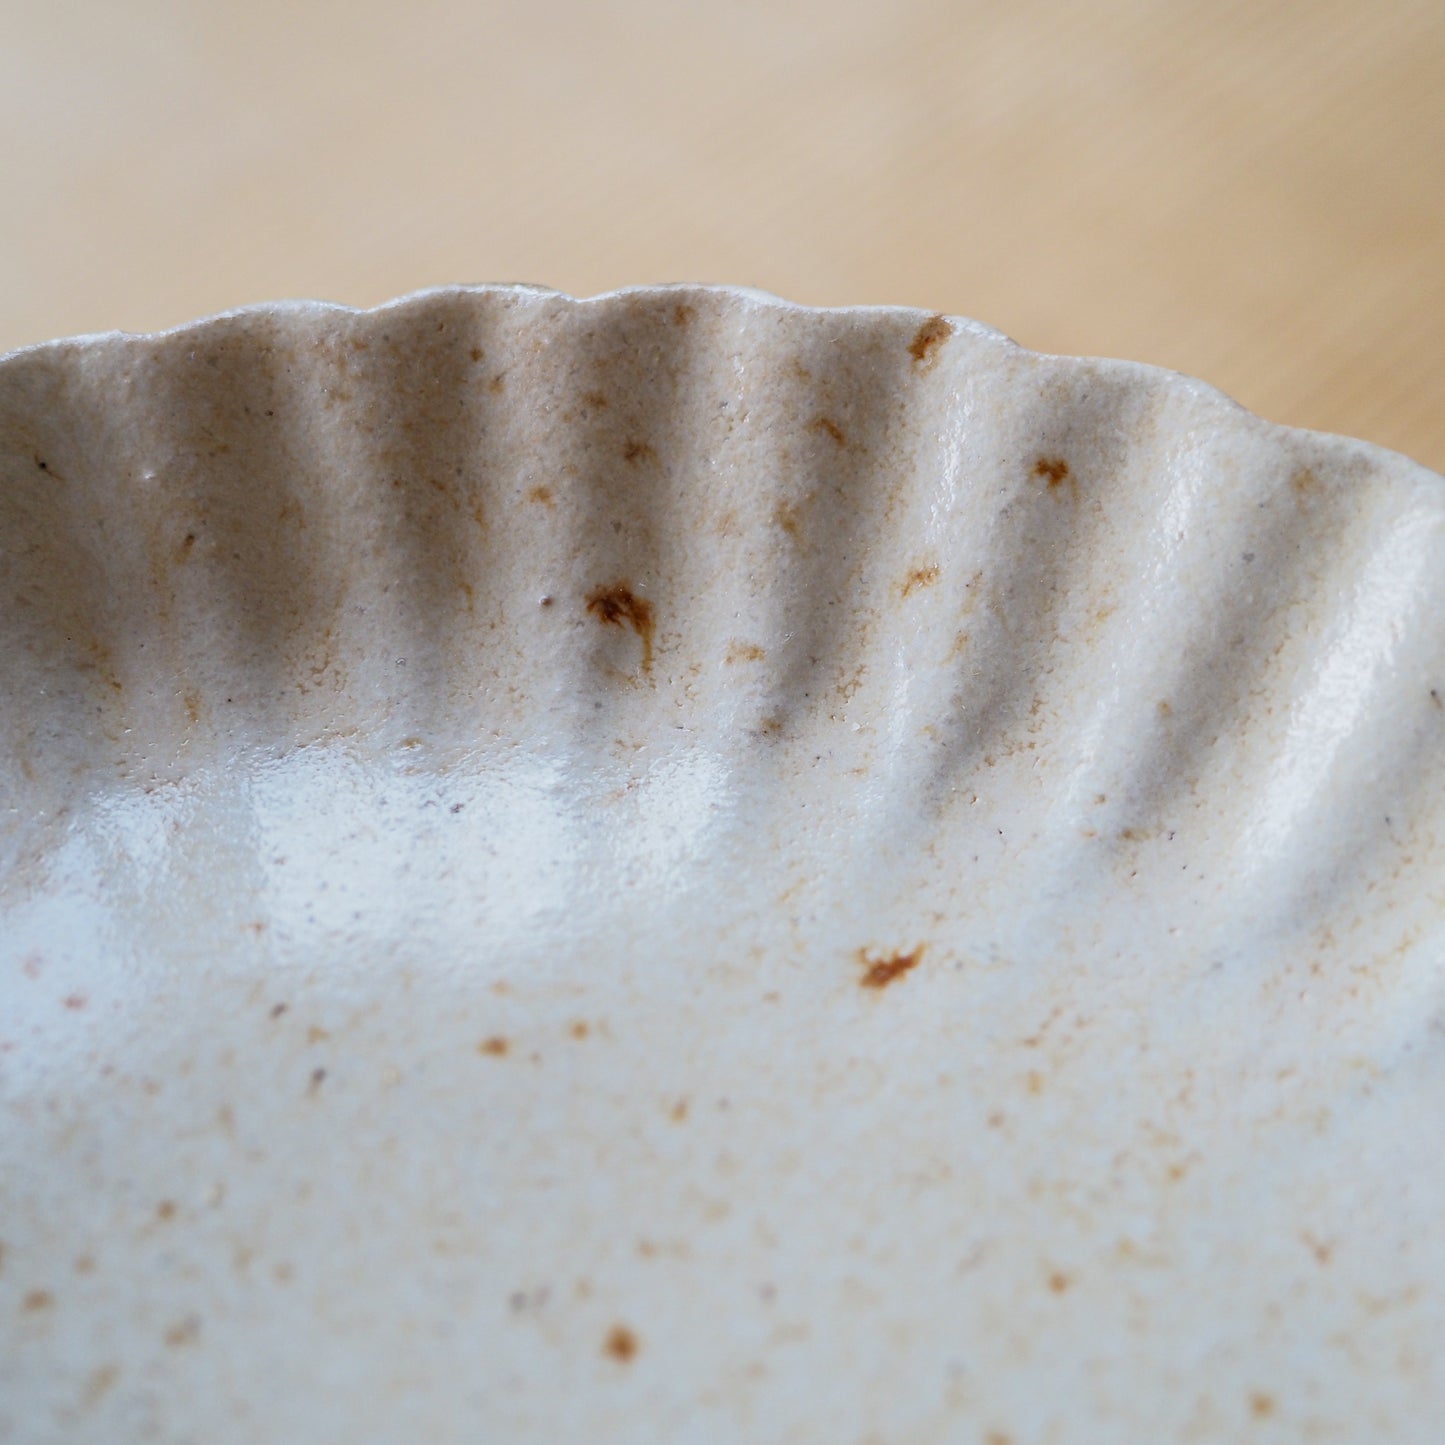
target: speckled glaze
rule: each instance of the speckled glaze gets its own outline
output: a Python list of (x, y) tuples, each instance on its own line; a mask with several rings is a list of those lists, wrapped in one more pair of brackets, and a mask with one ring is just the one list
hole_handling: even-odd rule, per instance
[(430, 291), (366, 314), (317, 304), (250, 309), (157, 337), (96, 336), (0, 361), (0, 1440), (32, 1442), (971, 1442), (1438, 1441), (1445, 1416), (1445, 884), (1445, 480), (1367, 445), (1268, 426), (1200, 383), (1138, 365), (1037, 356), (972, 323), (892, 310), (809, 311), (748, 292), (666, 287), (579, 301), (536, 289)]

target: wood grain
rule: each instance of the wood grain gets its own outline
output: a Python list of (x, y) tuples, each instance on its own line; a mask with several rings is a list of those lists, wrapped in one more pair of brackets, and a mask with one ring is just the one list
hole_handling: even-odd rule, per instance
[(1445, 469), (1445, 10), (1438, 2), (1245, 4), (1115, 0), (1084, 6), (909, 0), (886, 7), (851, 0), (723, 7), (630, 0), (609, 5), (414, 3), (195, 5), (148, 0), (117, 7), (70, 3), (7, 5), (0, 59), (0, 275), (0, 349), (85, 330), (159, 328), (244, 302), (308, 295), (367, 305), (430, 283), (530, 279), (581, 294), (668, 278), (744, 282), (815, 304), (900, 302), (975, 316), (1040, 349), (1134, 357), (1198, 374), (1275, 420), (1368, 437)]

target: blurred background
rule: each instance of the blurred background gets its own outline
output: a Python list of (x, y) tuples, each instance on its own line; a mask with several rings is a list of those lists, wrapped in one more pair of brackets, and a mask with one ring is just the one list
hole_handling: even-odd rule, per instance
[(580, 295), (660, 279), (746, 283), (810, 304), (902, 303), (976, 317), (1039, 349), (1142, 359), (1200, 375), (1272, 419), (1370, 438), (1445, 470), (1445, 0), (1105, 1), (1087, 4), (925, 0), (734, 3), (453, 0), (200, 3), (195, 0), (0, 0), (0, 350), (79, 331), (157, 329), (243, 303), (304, 295), (366, 306), (419, 287), (453, 281), (537, 281)]

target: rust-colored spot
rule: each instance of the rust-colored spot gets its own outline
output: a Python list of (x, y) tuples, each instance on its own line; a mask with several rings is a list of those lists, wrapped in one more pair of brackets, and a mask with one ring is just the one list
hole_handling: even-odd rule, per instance
[(1133, 842), (1141, 842), (1146, 841), (1149, 835), (1148, 830), (1130, 827), (1121, 830), (1120, 836), (1124, 841)]
[(1313, 470), (1307, 467), (1301, 467), (1292, 474), (1291, 481), (1291, 486), (1298, 497), (1303, 499), (1316, 493), (1322, 488), (1319, 480)]
[(318, 1025), (312, 1025), (308, 1027), (306, 1041), (312, 1045), (330, 1040), (331, 1036), (328, 1030)]
[(22, 1311), (29, 1313), (35, 1313), (47, 1310), (53, 1307), (55, 1303), (54, 1295), (49, 1291), (44, 1289), (36, 1289), (27, 1293), (22, 1300)]
[(474, 363), (479, 362), (483, 359), (484, 354), (481, 348), (477, 347), (472, 347), (469, 354), (471, 359)]
[(1160, 716), (1166, 718), (1172, 716), (1173, 712), (1172, 705), (1166, 700), (1161, 700), (1157, 706), (1157, 710)]
[(499, 1057), (504, 1056), (508, 1053), (510, 1046), (509, 1040), (503, 1036), (498, 1035), (490, 1037), (478, 1044), (477, 1049), (478, 1053), (486, 1056)]
[(1050, 1291), (1056, 1294), (1066, 1293), (1072, 1282), (1069, 1276), (1061, 1271), (1054, 1271), (1048, 1277), (1048, 1287)]
[(199, 694), (192, 690), (187, 690), (183, 695), (182, 700), (189, 722), (193, 725), (199, 721), (201, 710), (201, 700)]
[(912, 569), (901, 586), (902, 595), (906, 597), (915, 590), (930, 587), (936, 582), (940, 574), (940, 567), (936, 564), (929, 564)]
[(1249, 1401), (1251, 1412), (1256, 1418), (1265, 1418), (1270, 1416), (1275, 1412), (1276, 1404), (1272, 1396), (1262, 1391), (1255, 1391), (1250, 1396)]
[(725, 659), (725, 664), (730, 665), (746, 661), (763, 661), (766, 657), (766, 650), (758, 644), (740, 641), (733, 641), (729, 646)]
[(680, 303), (674, 306), (672, 315), (674, 324), (680, 327), (686, 327), (690, 325), (697, 315), (694, 307), (685, 303)]
[(1306, 1232), (1301, 1235), (1303, 1241), (1310, 1250), (1319, 1265), (1324, 1266), (1330, 1263), (1333, 1252), (1333, 1245), (1317, 1238)]
[(544, 506), (550, 509), (554, 506), (554, 495), (549, 486), (540, 484), (530, 488), (526, 495), (527, 500)]
[(1003, 1127), (1006, 1122), (1006, 1116), (1001, 1112), (995, 1111), (988, 1116), (987, 1121), (988, 1127), (992, 1129), (999, 1129)]
[(608, 407), (608, 398), (600, 391), (594, 390), (583, 393), (582, 400), (588, 407), (595, 409), (604, 409)]
[(171, 1221), (175, 1216), (178, 1208), (173, 1200), (165, 1199), (158, 1203), (156, 1210), (157, 1218), (162, 1221)]
[(573, 1038), (577, 1040), (584, 1040), (590, 1035), (590, 1026), (585, 1020), (578, 1020), (571, 1025), (570, 1033)]
[(628, 463), (636, 464), (645, 460), (654, 462), (657, 458), (657, 452), (648, 442), (630, 438), (623, 446), (623, 457)]
[(272, 1271), (273, 1277), (277, 1282), (283, 1284), (291, 1282), (294, 1278), (294, 1268), (290, 1263), (283, 1261), (275, 1264)]
[(923, 323), (915, 335), (908, 348), (914, 363), (928, 369), (936, 362), (938, 349), (953, 333), (953, 326), (940, 315), (936, 315)]
[(1066, 460), (1056, 457), (1039, 457), (1034, 466), (1034, 475), (1047, 480), (1050, 489), (1058, 488), (1071, 478), (1070, 467)]
[(66, 996), (63, 1001), (64, 1007), (69, 1010), (76, 1011), (84, 1010), (88, 1001), (85, 995), (76, 993)]
[(985, 1434), (985, 1445), (1014, 1445), (1013, 1437), (1006, 1432), (991, 1430)]
[(1043, 1092), (1044, 1084), (1044, 1075), (1037, 1071), (1030, 1071), (1026, 1077), (1026, 1089), (1032, 1095), (1038, 1095)]
[(195, 532), (188, 532), (184, 537), (179, 545), (176, 555), (176, 561), (181, 562), (186, 561), (195, 546), (197, 539)]
[(597, 589), (587, 598), (586, 609), (606, 625), (631, 627), (643, 643), (642, 669), (644, 673), (650, 672), (652, 661), (654, 624), (653, 610), (650, 602), (637, 596), (625, 582)]
[(173, 1325), (165, 1332), (164, 1339), (167, 1346), (173, 1348), (179, 1348), (196, 1343), (200, 1335), (200, 1321), (198, 1317), (191, 1315)]
[(669, 1111), (669, 1115), (673, 1122), (680, 1123), (685, 1122), (689, 1113), (689, 1102), (685, 1097), (675, 1101)]
[(113, 1365), (106, 1365), (93, 1370), (88, 1377), (85, 1389), (85, 1402), (87, 1406), (95, 1406), (114, 1385), (119, 1377), (119, 1368)]
[(77, 1257), (73, 1263), (74, 1273), (81, 1275), (87, 1275), (95, 1272), (96, 1264), (94, 1258), (88, 1253)]
[(879, 990), (885, 988), (916, 967), (924, 953), (924, 945), (919, 944), (910, 952), (898, 952), (884, 956), (871, 956), (867, 950), (859, 950), (859, 957), (864, 969), (860, 982), (862, 987)]
[(625, 1325), (617, 1324), (609, 1330), (604, 1343), (604, 1350), (607, 1355), (615, 1360), (625, 1363), (633, 1359), (639, 1351), (639, 1341), (635, 1333)]
[(495, 394), (499, 394), (504, 390), (506, 373), (498, 373), (491, 378), (488, 383), (488, 388), (491, 393)]
[(784, 501), (779, 503), (774, 507), (773, 520), (778, 526), (792, 537), (798, 537), (800, 533), (801, 516), (800, 509), (795, 503)]
[(827, 433), (838, 446), (847, 446), (846, 435), (839, 425), (830, 418), (819, 415), (810, 424), (810, 431)]

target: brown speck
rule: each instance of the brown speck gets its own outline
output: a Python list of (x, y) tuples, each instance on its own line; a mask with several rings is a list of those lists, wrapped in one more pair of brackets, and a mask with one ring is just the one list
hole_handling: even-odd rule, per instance
[(731, 665), (745, 661), (763, 661), (766, 657), (766, 652), (764, 648), (754, 643), (739, 641), (734, 641), (729, 645), (724, 664)]
[(588, 1038), (590, 1031), (590, 1026), (585, 1020), (578, 1020), (573, 1023), (570, 1028), (571, 1037), (579, 1041)]
[(119, 1369), (113, 1365), (106, 1365), (93, 1370), (87, 1380), (84, 1395), (86, 1405), (93, 1408), (113, 1386), (119, 1378)]
[(694, 307), (685, 303), (679, 303), (673, 309), (672, 318), (675, 325), (685, 328), (690, 325), (695, 318), (696, 312)]
[(773, 515), (774, 522), (784, 531), (795, 538), (799, 536), (801, 518), (799, 506), (791, 502), (781, 502), (776, 505)]
[(198, 693), (188, 689), (183, 695), (182, 701), (189, 721), (193, 726), (199, 721), (201, 709), (201, 701)]
[(263, 921), (252, 921), (241, 925), (244, 930), (258, 936), (266, 930), (266, 923)]
[(636, 464), (645, 460), (654, 461), (658, 458), (655, 450), (648, 442), (630, 438), (625, 444), (623, 450), (623, 457), (628, 463)]
[(477, 1045), (478, 1053), (485, 1056), (500, 1057), (507, 1055), (510, 1046), (509, 1041), (505, 1036), (491, 1036)]
[(1120, 836), (1124, 841), (1133, 842), (1141, 842), (1146, 840), (1148, 836), (1147, 830), (1137, 829), (1131, 827), (1121, 830)]
[(1043, 1092), (1044, 1084), (1044, 1076), (1039, 1071), (1030, 1071), (1026, 1077), (1026, 1089), (1032, 1095), (1038, 1095)]
[(312, 1045), (330, 1040), (331, 1034), (324, 1028), (316, 1025), (308, 1026), (307, 1035), (307, 1043)]
[(85, 1009), (88, 1000), (84, 994), (72, 994), (64, 997), (63, 1004), (66, 1009), (74, 1011), (79, 1011)]
[(491, 393), (495, 394), (499, 394), (504, 390), (505, 384), (505, 373), (498, 373), (492, 377), (488, 383), (488, 388)]
[(985, 1445), (1013, 1445), (1013, 1439), (1011, 1435), (1001, 1431), (991, 1430), (985, 1435)]
[(1040, 457), (1036, 462), (1033, 470), (1035, 476), (1046, 479), (1050, 489), (1058, 488), (1071, 478), (1070, 466), (1065, 459)]
[(294, 1269), (288, 1262), (282, 1261), (274, 1265), (272, 1272), (273, 1276), (277, 1283), (286, 1284), (291, 1282), (294, 1277)]
[(651, 603), (637, 596), (626, 583), (618, 583), (611, 586), (596, 589), (587, 600), (586, 609), (606, 625), (631, 627), (643, 643), (642, 669), (644, 673), (650, 672), (652, 662), (654, 617)]
[(554, 598), (549, 594), (541, 597), (539, 604), (542, 608), (549, 608), (554, 605)]
[(936, 315), (923, 323), (915, 335), (908, 348), (914, 363), (929, 370), (936, 362), (938, 349), (953, 333), (953, 326), (941, 316)]
[(22, 966), (22, 971), (26, 977), (33, 980), (39, 978), (44, 966), (44, 961), (40, 955), (32, 954), (26, 958)]
[(860, 982), (862, 987), (878, 990), (885, 988), (918, 965), (924, 952), (924, 945), (919, 944), (910, 953), (898, 952), (885, 956), (871, 956), (867, 950), (860, 950), (858, 955), (864, 969)]
[(681, 1123), (687, 1121), (689, 1110), (689, 1104), (687, 1099), (683, 1098), (674, 1102), (669, 1111), (669, 1116), (674, 1122)]
[(484, 354), (481, 348), (477, 347), (470, 348), (470, 358), (474, 363), (479, 362), (483, 359)]
[(999, 1129), (1003, 1127), (1006, 1121), (1006, 1116), (1001, 1112), (996, 1111), (990, 1114), (987, 1119), (987, 1124), (990, 1129)]
[(550, 509), (555, 505), (553, 493), (549, 486), (539, 484), (530, 488), (526, 495), (527, 500), (544, 506)]
[(1301, 1236), (1302, 1240), (1310, 1250), (1321, 1267), (1330, 1263), (1334, 1247), (1328, 1242), (1316, 1238), (1306, 1231)]
[(1298, 498), (1303, 499), (1317, 492), (1320, 488), (1320, 483), (1315, 473), (1309, 467), (1302, 467), (1294, 472), (1291, 478), (1291, 485)]
[(75, 1274), (86, 1275), (93, 1273), (96, 1267), (94, 1258), (89, 1254), (83, 1254), (74, 1259), (73, 1267)]
[(1069, 1276), (1061, 1271), (1054, 1271), (1048, 1277), (1048, 1287), (1050, 1291), (1056, 1294), (1066, 1293), (1072, 1282)]
[(178, 1348), (194, 1344), (200, 1337), (201, 1321), (196, 1315), (189, 1315), (166, 1330), (164, 1337), (166, 1345), (172, 1348)]
[(1274, 1412), (1276, 1407), (1273, 1397), (1267, 1393), (1256, 1391), (1250, 1395), (1249, 1401), (1251, 1412), (1256, 1418), (1265, 1418), (1271, 1416)]
[(163, 1222), (172, 1220), (176, 1215), (177, 1207), (174, 1201), (166, 1199), (159, 1202), (156, 1208), (157, 1218)]
[(810, 424), (810, 431), (826, 433), (839, 447), (847, 445), (845, 433), (837, 423), (828, 417), (819, 415)]
[(278, 1019), (284, 1015), (288, 1009), (288, 1004), (284, 1002), (278, 1002), (270, 1009), (270, 1016), (273, 1020)]
[(932, 586), (937, 580), (940, 574), (940, 567), (936, 564), (928, 564), (913, 569), (908, 575), (901, 587), (902, 596), (906, 597), (915, 590)]
[(308, 1088), (308, 1093), (314, 1095), (318, 1092), (327, 1075), (325, 1067), (317, 1067), (311, 1072)]
[(639, 1342), (633, 1331), (624, 1325), (619, 1324), (613, 1326), (607, 1335), (604, 1345), (604, 1352), (615, 1360), (625, 1363), (633, 1359), (638, 1352)]
[(184, 537), (177, 550), (176, 561), (183, 563), (188, 559), (195, 546), (197, 538), (195, 532), (188, 532)]
[(595, 409), (605, 409), (608, 405), (608, 399), (602, 392), (594, 390), (583, 394), (582, 401), (589, 407)]
[(41, 1312), (52, 1308), (55, 1302), (53, 1294), (49, 1290), (37, 1289), (27, 1293), (22, 1300), (22, 1311), (29, 1313)]

